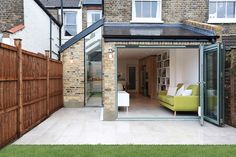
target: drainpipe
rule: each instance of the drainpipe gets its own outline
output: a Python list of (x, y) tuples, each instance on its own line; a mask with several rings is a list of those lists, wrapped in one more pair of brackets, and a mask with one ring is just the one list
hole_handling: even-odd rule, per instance
[[(62, 42), (61, 44), (62, 37), (61, 33), (62, 34), (63, 20), (63, 13), (64, 15), (63, 7), (64, 9), (63, 4), (63, 0), (61, 0), (61, 24), (59, 30), (59, 45), (61, 48)], [(58, 57), (60, 61), (61, 54), (60, 56), (60, 53), (61, 53), (60, 51), (58, 55), (59, 55)]]
[(52, 58), (52, 19), (50, 19), (50, 58)]
[(102, 17), (104, 17), (104, 0), (102, 0)]

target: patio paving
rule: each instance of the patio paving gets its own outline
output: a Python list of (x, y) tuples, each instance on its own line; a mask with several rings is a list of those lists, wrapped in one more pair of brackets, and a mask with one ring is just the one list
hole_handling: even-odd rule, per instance
[(198, 121), (114, 121), (110, 122), (100, 121), (101, 108), (89, 108), (73, 109), (63, 108), (54, 114), (48, 119), (39, 125), (19, 139), (13, 144), (236, 144), (236, 129), (232, 127), (228, 126), (221, 128), (205, 122), (205, 126), (201, 127)]

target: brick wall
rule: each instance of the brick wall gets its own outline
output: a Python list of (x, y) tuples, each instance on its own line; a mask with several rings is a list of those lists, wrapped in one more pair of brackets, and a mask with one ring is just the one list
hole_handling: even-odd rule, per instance
[(226, 52), (225, 76), (225, 122), (230, 125), (236, 127), (236, 82), (235, 78), (236, 74), (236, 49), (231, 49)]
[[(195, 21), (207, 23), (208, 19), (208, 9), (209, 3), (208, 5), (209, 0), (187, 0), (183, 1), (177, 0), (162, 0), (162, 20), (166, 23), (179, 23), (185, 20), (186, 20), (190, 19)], [(111, 22), (130, 22), (132, 19), (132, 0), (104, 0), (104, 14), (106, 18), (106, 21)], [(236, 34), (236, 24), (219, 24), (224, 27), (223, 32), (223, 34)]]
[(84, 74), (84, 40), (81, 40), (76, 43), (67, 49), (62, 53), (63, 67), (63, 75), (64, 95), (64, 103), (65, 107), (83, 107), (84, 105), (84, 79), (85, 81)]
[(7, 30), (11, 28), (24, 22), (24, 13), (23, 4), (23, 0), (0, 0), (0, 32)]
[(82, 12), (82, 29), (85, 30), (83, 29), (87, 28), (87, 7), (83, 7)]
[(100, 6), (83, 6), (82, 13), (82, 29), (88, 28), (87, 27), (87, 14), (89, 10), (102, 10), (102, 7)]

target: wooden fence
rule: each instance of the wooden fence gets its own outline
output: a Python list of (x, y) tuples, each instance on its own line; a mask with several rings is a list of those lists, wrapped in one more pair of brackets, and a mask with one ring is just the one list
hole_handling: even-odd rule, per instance
[(15, 43), (16, 47), (11, 46), (0, 43), (0, 148), (7, 144), (19, 137), (34, 127), (45, 119), (51, 114), (63, 106), (63, 92), (62, 69), (62, 62), (49, 59), (49, 55), (40, 55), (26, 51), (21, 49), (21, 41), (16, 39)]

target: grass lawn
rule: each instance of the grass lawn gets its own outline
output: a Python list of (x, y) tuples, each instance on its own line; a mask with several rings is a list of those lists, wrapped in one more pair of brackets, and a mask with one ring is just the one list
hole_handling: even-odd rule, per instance
[(206, 145), (200, 146), (193, 146), (173, 145), (169, 146), (163, 145), (120, 145), (117, 146), (113, 145), (71, 145), (65, 146), (61, 145), (55, 146), (52, 145), (48, 146), (21, 146), (11, 145), (0, 151), (0, 157), (181, 157), (235, 157), (236, 153), (236, 145), (228, 146), (210, 146)]

